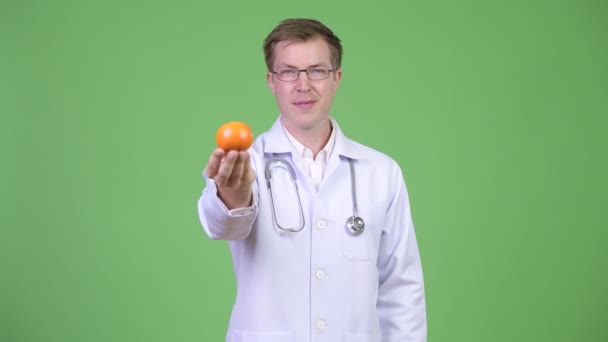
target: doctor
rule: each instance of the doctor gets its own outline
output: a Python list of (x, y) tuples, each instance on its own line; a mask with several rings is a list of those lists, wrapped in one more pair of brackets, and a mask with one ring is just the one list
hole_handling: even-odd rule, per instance
[[(280, 23), (267, 37), (264, 44), (268, 85), (277, 102), (280, 115), (270, 130), (260, 135), (249, 150), (240, 152), (217, 149), (212, 153), (204, 172), (206, 186), (198, 203), (199, 217), (206, 233), (213, 239), (227, 240), (230, 247), (237, 284), (237, 293), (227, 333), (227, 342), (379, 342), (426, 341), (426, 313), (422, 270), (406, 188), (401, 170), (394, 160), (379, 152), (348, 139), (329, 112), (342, 78), (341, 62), (342, 50), (339, 38), (319, 21), (308, 19), (288, 19)], [(354, 216), (364, 219), (364, 228), (356, 231), (347, 225), (347, 219)], [(271, 175), (270, 188), (264, 175), (267, 164)], [(280, 162), (270, 161), (280, 157), (289, 167)]]

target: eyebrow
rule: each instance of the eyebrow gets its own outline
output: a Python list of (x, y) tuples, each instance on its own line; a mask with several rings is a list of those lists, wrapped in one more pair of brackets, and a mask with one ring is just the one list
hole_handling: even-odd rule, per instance
[[(286, 67), (290, 68), (299, 69), (298, 67), (288, 64), (280, 64), (279, 67)], [(306, 67), (305, 69), (313, 67), (325, 66), (327, 65), (321, 64), (316, 64)]]

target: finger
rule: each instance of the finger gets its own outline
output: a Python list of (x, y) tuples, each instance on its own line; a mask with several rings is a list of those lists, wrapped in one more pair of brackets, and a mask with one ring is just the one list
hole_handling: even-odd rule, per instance
[(240, 186), (242, 182), (241, 178), (243, 174), (244, 167), (245, 161), (247, 157), (242, 153), (239, 153), (238, 156), (237, 161), (236, 161), (229, 179), (228, 178), (227, 185), (229, 186), (236, 187)]
[(215, 177), (215, 180), (218, 186), (225, 186), (230, 177), (233, 171), (233, 169), (238, 157), (238, 153), (235, 151), (229, 151), (222, 160), (217, 174)]
[(251, 165), (251, 157), (248, 152), (244, 151), (245, 159), (243, 169), (242, 182), (249, 184), (253, 183), (255, 179), (255, 174), (253, 169)]
[(205, 168), (206, 175), (210, 178), (214, 178), (217, 174), (220, 167), (221, 162), (225, 155), (225, 153), (222, 149), (218, 148), (213, 151), (208, 160), (207, 165)]

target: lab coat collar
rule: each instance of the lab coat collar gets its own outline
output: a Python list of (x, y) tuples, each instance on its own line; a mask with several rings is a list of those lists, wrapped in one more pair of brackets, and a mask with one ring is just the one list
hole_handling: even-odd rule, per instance
[[(270, 130), (266, 133), (266, 137), (264, 140), (264, 153), (292, 153), (292, 146), (282, 127), (281, 128), (280, 115), (275, 121)], [(363, 148), (358, 144), (349, 139), (345, 136), (334, 118), (331, 118), (334, 129), (336, 129), (336, 139), (332, 154), (342, 156), (351, 159), (359, 159), (366, 154)]]

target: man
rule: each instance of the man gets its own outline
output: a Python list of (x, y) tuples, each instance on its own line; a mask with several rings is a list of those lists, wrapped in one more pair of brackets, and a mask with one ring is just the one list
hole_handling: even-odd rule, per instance
[(280, 23), (267, 37), (264, 44), (268, 85), (278, 104), (280, 115), (270, 130), (260, 135), (248, 151), (224, 151), (217, 148), (210, 157), (204, 173), (206, 185), (198, 204), (199, 215), (205, 231), (211, 238), (229, 240), (237, 283), (237, 294), (227, 334), (228, 342), (281, 342), (328, 341), (335, 342), (426, 341), (426, 315), (422, 269), (405, 184), (399, 166), (387, 156), (346, 138), (329, 112), (342, 77), (341, 63), (342, 49), (339, 38), (319, 21), (307, 19), (289, 19)]

